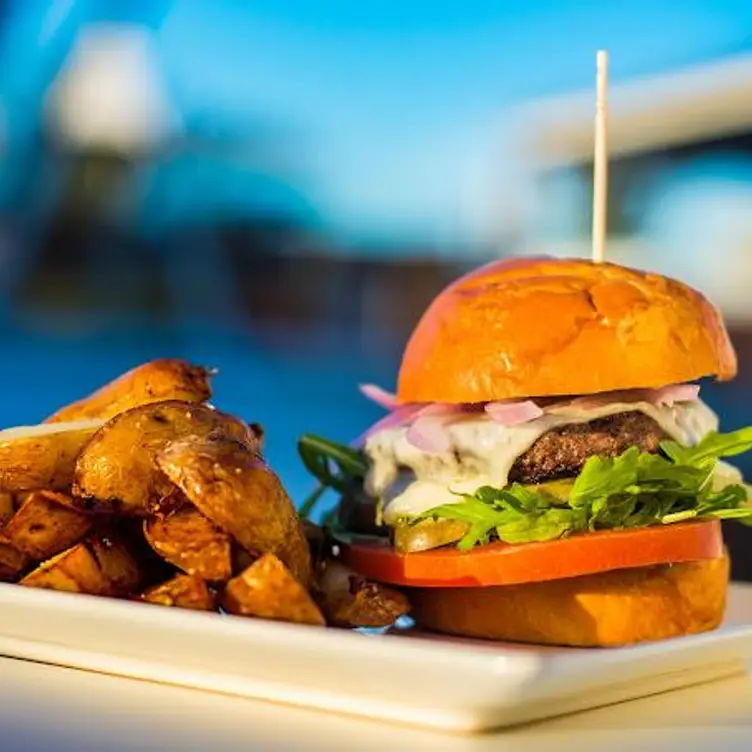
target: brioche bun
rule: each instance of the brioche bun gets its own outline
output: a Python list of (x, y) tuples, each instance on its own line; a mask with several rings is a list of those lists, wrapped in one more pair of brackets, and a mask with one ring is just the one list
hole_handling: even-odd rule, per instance
[(711, 376), (725, 381), (736, 376), (736, 357), (719, 311), (700, 293), (673, 279), (609, 263), (597, 264), (586, 260), (531, 257), (491, 263), (461, 278), (440, 293), (421, 318), (406, 347), (399, 374), (397, 396), (399, 403), (424, 402), (468, 403), (541, 396), (588, 394), (621, 389), (654, 388)]
[(702, 561), (607, 572), (568, 579), (512, 586), (467, 588), (431, 588), (408, 590), (408, 596), (413, 606), (412, 616), (422, 628), (458, 636), (529, 643), (581, 647), (615, 647), (641, 642), (654, 641), (712, 630), (720, 624), (724, 616), (729, 578), (729, 560), (726, 554), (721, 557)]

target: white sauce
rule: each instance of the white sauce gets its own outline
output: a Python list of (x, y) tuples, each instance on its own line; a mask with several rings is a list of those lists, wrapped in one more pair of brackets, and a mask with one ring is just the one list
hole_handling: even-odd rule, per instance
[(372, 435), (363, 447), (372, 464), (366, 479), (366, 488), (369, 494), (385, 501), (384, 521), (390, 524), (396, 517), (419, 514), (437, 505), (460, 502), (459, 492), (472, 492), (482, 485), (505, 487), (513, 463), (545, 433), (560, 426), (588, 422), (599, 418), (626, 412), (640, 412), (655, 420), (668, 436), (686, 446), (696, 445), (707, 433), (718, 429), (718, 419), (714, 412), (700, 400), (659, 407), (646, 402), (605, 404), (585, 410), (564, 406), (550, 409), (541, 417), (518, 426), (507, 427), (493, 421), (485, 414), (476, 414), (461, 418), (445, 426), (450, 444), (448, 451), (438, 454), (423, 451), (407, 440), (407, 427), (390, 428)]
[(744, 479), (740, 470), (734, 466), (722, 460), (718, 460), (716, 464), (712, 485), (714, 490), (720, 490), (728, 486), (737, 484), (744, 485)]

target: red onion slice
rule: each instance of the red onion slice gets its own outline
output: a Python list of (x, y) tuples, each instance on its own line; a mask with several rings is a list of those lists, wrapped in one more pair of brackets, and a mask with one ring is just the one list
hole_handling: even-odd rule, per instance
[(541, 417), (546, 412), (557, 413), (568, 408), (584, 410), (596, 408), (613, 403), (649, 402), (653, 404), (670, 406), (677, 402), (686, 402), (698, 399), (700, 388), (697, 384), (677, 384), (655, 389), (640, 389), (622, 390), (581, 396), (556, 402), (543, 409), (532, 400), (518, 401), (500, 401), (478, 404), (421, 403), (398, 406), (395, 395), (374, 384), (361, 384), (360, 391), (369, 399), (389, 411), (385, 417), (375, 423), (353, 442), (352, 446), (362, 446), (367, 438), (380, 431), (403, 426), (409, 427), (406, 434), (407, 440), (422, 451), (434, 453), (447, 452), (451, 447), (451, 442), (445, 426), (460, 415), (483, 411), (495, 422), (508, 427), (517, 426)]
[(431, 417), (448, 417), (461, 415), (479, 409), (477, 406), (462, 404), (436, 403), (429, 403), (420, 409), (414, 418)]
[(665, 405), (670, 406), (677, 402), (693, 401), (699, 398), (700, 385), (692, 384), (678, 384), (655, 389), (642, 389), (622, 390), (582, 396), (551, 405), (546, 411), (556, 412), (563, 408), (571, 408), (583, 410), (592, 409), (615, 403), (647, 402), (657, 406)]
[(362, 444), (366, 439), (377, 432), (404, 425), (422, 409), (423, 405), (419, 404), (415, 405), (405, 405), (397, 408), (393, 411), (389, 413), (366, 430), (356, 441), (358, 444)]
[(407, 425), (409, 429), (406, 435), (406, 439), (422, 450), (432, 452), (439, 452), (449, 450), (450, 444), (443, 428), (454, 416), (465, 413), (474, 408), (473, 406), (439, 403), (419, 404), (399, 406), (364, 432), (353, 444), (360, 445), (370, 436), (380, 431)]
[(445, 428), (445, 419), (441, 417), (430, 417), (417, 417), (408, 428), (406, 435), (406, 439), (417, 448), (423, 451), (431, 453), (445, 453), (451, 448), (451, 442)]
[(521, 402), (490, 402), (485, 405), (485, 411), (493, 421), (509, 427), (519, 425), (535, 419), (543, 415), (543, 410), (531, 400)]
[(650, 400), (660, 405), (664, 404), (670, 406), (676, 402), (693, 401), (698, 399), (700, 389), (699, 385), (693, 384), (681, 384), (677, 385), (673, 385), (654, 390), (651, 390)]
[(359, 389), (363, 395), (378, 405), (388, 410), (394, 410), (397, 406), (397, 399), (395, 394), (387, 391), (375, 384), (360, 384)]

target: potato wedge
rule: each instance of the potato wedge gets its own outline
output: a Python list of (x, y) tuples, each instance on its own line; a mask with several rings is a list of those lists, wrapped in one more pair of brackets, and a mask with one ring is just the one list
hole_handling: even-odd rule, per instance
[(180, 574), (167, 581), (148, 590), (142, 595), (141, 600), (152, 604), (173, 607), (205, 611), (215, 611), (217, 606), (215, 593), (211, 590), (205, 581), (197, 577), (184, 574)]
[(187, 574), (213, 582), (224, 582), (232, 576), (231, 538), (192, 506), (181, 510), (165, 518), (151, 518), (144, 521), (144, 534), (146, 539), (157, 554)]
[(0, 431), (0, 492), (9, 493), (43, 488), (53, 490), (64, 490), (70, 487), (73, 480), (76, 461), (82, 449), (104, 424), (99, 419), (69, 423), (61, 423), (12, 428)]
[(323, 574), (317, 584), (315, 597), (327, 620), (332, 626), (353, 627), (387, 627), (392, 625), (397, 619), (410, 611), (410, 605), (406, 595), (378, 583), (368, 581), (339, 562), (330, 561), (325, 564)]
[(207, 401), (211, 396), (210, 378), (211, 372), (202, 367), (193, 365), (184, 360), (164, 358), (145, 363), (123, 374), (88, 396), (62, 408), (46, 419), (46, 423), (94, 418), (106, 420), (133, 407), (168, 400), (177, 400), (189, 403), (199, 403)]
[(252, 554), (247, 551), (235, 541), (233, 539), (232, 546), (232, 565), (233, 575), (239, 574), (251, 565), (258, 558), (256, 555)]
[(102, 534), (92, 534), (88, 538), (48, 560), (20, 580), (23, 586), (114, 597), (125, 596), (137, 590), (141, 580), (141, 573), (139, 565), (122, 540)]
[(247, 425), (238, 419), (205, 406), (176, 401), (167, 401), (137, 407), (117, 415), (103, 426), (80, 453), (76, 466), (73, 487), (74, 503), (84, 511), (115, 513), (144, 516), (160, 506), (173, 492), (173, 485), (160, 471), (154, 461), (156, 454), (170, 442), (180, 438), (194, 437), (198, 440), (210, 435), (229, 436), (235, 442), (250, 449), (258, 448), (255, 435)]
[(173, 514), (186, 506), (190, 507), (192, 506), (183, 493), (177, 487), (173, 487), (167, 495), (156, 500), (150, 500), (146, 507), (147, 513), (156, 517), (163, 518)]
[(0, 582), (15, 582), (18, 578), (28, 566), (28, 560), (26, 556), (12, 545), (8, 540), (0, 536)]
[(139, 593), (156, 586), (168, 580), (177, 574), (175, 567), (157, 554), (147, 540), (144, 534), (144, 519), (139, 517), (120, 517), (91, 515), (98, 521), (103, 521), (107, 523), (107, 530), (113, 531), (117, 537), (127, 548), (132, 557), (138, 562), (141, 578)]
[(85, 537), (92, 528), (92, 521), (88, 516), (69, 506), (70, 498), (66, 495), (49, 491), (34, 491), (27, 495), (21, 506), (4, 528), (3, 534), (13, 546), (34, 561), (43, 561), (70, 547)]
[(272, 554), (266, 554), (257, 560), (241, 574), (228, 582), (225, 589), (222, 604), (230, 614), (321, 626), (325, 626), (324, 617), (306, 589), (297, 581), (279, 558)]
[(15, 499), (13, 493), (0, 493), (0, 529), (1, 531), (15, 513)]
[(312, 570), (310, 550), (295, 508), (278, 477), (261, 458), (234, 442), (219, 438), (206, 437), (202, 440), (189, 439), (170, 443), (157, 456), (157, 464), (167, 476), (203, 514), (228, 533), (249, 552), (256, 555), (271, 553), (279, 557), (296, 579), (308, 588), (311, 582)]

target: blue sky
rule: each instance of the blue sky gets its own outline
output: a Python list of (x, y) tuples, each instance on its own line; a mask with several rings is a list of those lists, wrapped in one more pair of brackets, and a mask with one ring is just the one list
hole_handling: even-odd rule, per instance
[[(536, 0), (511, 2), (480, 0), (401, 0), (257, 0), (249, 2), (222, 0), (162, 0), (158, 2), (58, 2), (71, 8), (57, 32), (57, 43), (62, 50), (83, 18), (118, 16), (147, 20), (156, 32), (161, 63), (170, 96), (189, 119), (192, 113), (207, 113), (242, 124), (259, 118), (282, 125), (293, 133), (302, 162), (293, 179), (330, 228), (353, 240), (385, 236), (429, 240), (474, 234), (462, 221), (468, 166), (488, 160), (503, 134), (502, 109), (523, 99), (592, 84), (595, 49), (608, 46), (612, 57), (612, 80), (720, 55), (744, 47), (752, 27), (752, 4), (740, 0), (600, 0)], [(40, 48), (28, 44), (29, 30), (45, 4), (39, 0), (15, 0), (29, 20), (12, 53), (15, 74), (5, 74), (5, 92), (42, 80)]]

